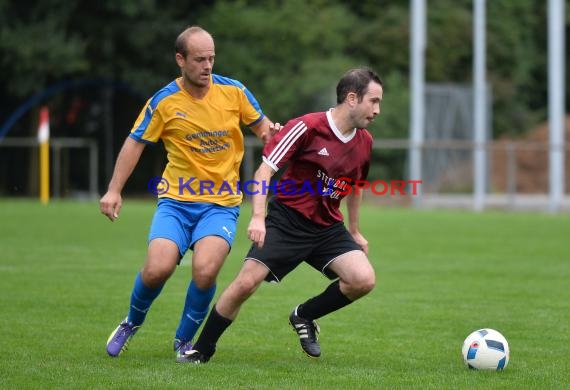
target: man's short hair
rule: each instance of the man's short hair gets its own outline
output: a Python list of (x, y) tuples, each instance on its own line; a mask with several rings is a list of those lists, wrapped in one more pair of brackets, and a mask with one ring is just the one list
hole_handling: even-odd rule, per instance
[(187, 44), (188, 38), (193, 34), (201, 32), (206, 34), (211, 35), (211, 34), (199, 26), (188, 26), (184, 31), (180, 33), (176, 39), (175, 44), (175, 52), (181, 54), (185, 59), (188, 53)]
[(367, 92), (369, 83), (373, 81), (377, 83), (381, 86), (383, 86), (383, 82), (379, 76), (372, 70), (366, 67), (355, 68), (346, 72), (340, 80), (336, 88), (337, 100), (337, 104), (343, 103), (350, 92), (356, 93), (359, 103)]

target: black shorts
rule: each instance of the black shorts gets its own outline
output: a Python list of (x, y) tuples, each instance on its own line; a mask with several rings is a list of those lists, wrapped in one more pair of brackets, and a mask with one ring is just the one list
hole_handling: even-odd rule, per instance
[(312, 222), (296, 211), (272, 199), (269, 203), (266, 221), (266, 234), (263, 248), (259, 248), (254, 243), (245, 258), (262, 262), (270, 271), (265, 280), (270, 281), (280, 281), (291, 271), (304, 261), (331, 279), (339, 277), (327, 267), (338, 257), (348, 252), (362, 249), (354, 240), (345, 227), (344, 222), (339, 222), (327, 227)]

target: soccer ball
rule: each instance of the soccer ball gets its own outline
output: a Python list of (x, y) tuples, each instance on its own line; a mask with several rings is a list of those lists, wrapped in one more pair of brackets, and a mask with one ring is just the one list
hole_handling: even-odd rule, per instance
[(502, 370), (506, 368), (509, 361), (509, 356), (510, 352), (508, 342), (502, 334), (495, 330), (487, 328), (475, 331), (470, 334), (463, 343), (462, 350), (463, 359), (467, 367), (478, 370)]

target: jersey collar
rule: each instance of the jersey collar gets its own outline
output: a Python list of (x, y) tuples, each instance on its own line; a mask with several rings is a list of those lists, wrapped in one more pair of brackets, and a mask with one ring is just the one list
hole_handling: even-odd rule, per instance
[(346, 143), (347, 143), (353, 139), (356, 134), (356, 128), (353, 129), (349, 134), (345, 136), (341, 132), (336, 126), (331, 115), (332, 109), (331, 107), (326, 113), (327, 120), (330, 127), (335, 135), (341, 142)]

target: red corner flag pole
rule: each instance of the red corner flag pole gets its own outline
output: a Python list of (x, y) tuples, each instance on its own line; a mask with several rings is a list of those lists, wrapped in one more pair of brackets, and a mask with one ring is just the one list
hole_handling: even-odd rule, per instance
[(38, 139), (40, 155), (39, 163), (40, 167), (40, 200), (42, 204), (48, 204), (50, 195), (49, 190), (50, 179), (49, 176), (50, 172), (49, 157), (49, 112), (46, 106), (40, 108), (39, 118)]

